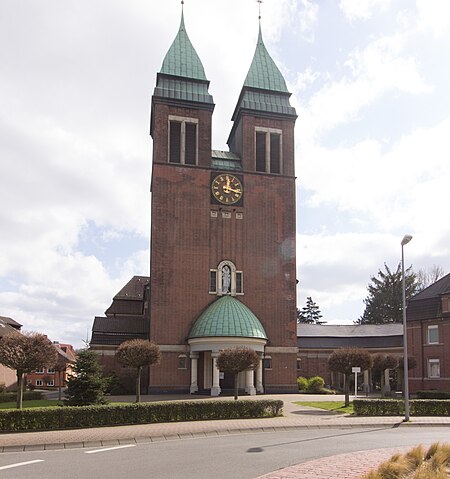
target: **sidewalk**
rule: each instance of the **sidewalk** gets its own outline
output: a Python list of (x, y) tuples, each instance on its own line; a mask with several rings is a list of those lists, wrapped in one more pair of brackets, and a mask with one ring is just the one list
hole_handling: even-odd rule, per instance
[[(297, 401), (317, 400), (316, 397), (297, 394), (256, 396), (262, 399), (279, 399), (284, 402), (283, 417), (259, 419), (244, 419), (153, 424), (121, 426), (85, 429), (4, 434), (0, 434), (0, 452), (10, 452), (48, 450), (67, 448), (96, 447), (192, 438), (233, 434), (278, 431), (300, 428), (314, 429), (321, 428), (389, 427), (444, 426), (450, 427), (450, 417), (413, 417), (410, 423), (402, 423), (403, 417), (354, 417), (294, 404)], [(284, 479), (314, 477), (345, 477), (338, 474), (338, 464), (348, 463), (349, 459), (344, 453), (343, 457), (334, 456), (331, 462), (329, 457), (322, 465), (330, 472), (330, 467), (337, 470), (331, 475), (307, 475), (308, 467), (313, 467), (317, 472), (322, 460), (310, 461), (314, 464), (305, 463), (263, 476), (266, 479)], [(352, 470), (359, 475), (350, 476), (347, 467), (345, 478), (360, 477), (361, 468), (367, 470), (388, 458), (397, 450), (388, 449), (365, 452), (362, 465), (352, 464)], [(213, 398), (202, 396), (178, 396), (143, 396), (142, 401), (167, 400), (219, 400), (225, 398)], [(340, 396), (328, 397), (327, 400), (342, 400)], [(134, 397), (121, 398), (121, 401), (133, 401)], [(239, 399), (256, 399), (246, 396)]]

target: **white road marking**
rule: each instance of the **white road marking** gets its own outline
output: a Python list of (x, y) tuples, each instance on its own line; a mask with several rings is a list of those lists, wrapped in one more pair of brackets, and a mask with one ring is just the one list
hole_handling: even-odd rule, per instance
[(113, 450), (127, 448), (136, 446), (136, 444), (127, 444), (129, 445), (124, 445), (107, 448), (97, 449), (98, 450), (85, 451), (86, 454), (91, 454), (100, 452), (104, 452)]
[(29, 461), (25, 462), (17, 463), (5, 466), (2, 466), (1, 465), (0, 470), (3, 470), (18, 467), (33, 464), (41, 462), (44, 462), (44, 460), (32, 460), (34, 461)]

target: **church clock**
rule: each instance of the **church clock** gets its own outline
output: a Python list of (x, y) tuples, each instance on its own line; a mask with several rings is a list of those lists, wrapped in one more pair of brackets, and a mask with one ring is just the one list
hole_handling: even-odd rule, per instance
[(220, 203), (227, 205), (227, 204), (232, 205), (238, 203), (241, 199), (243, 195), (243, 187), (241, 181), (235, 176), (231, 174), (222, 174), (213, 178), (211, 184), (211, 190), (213, 198)]

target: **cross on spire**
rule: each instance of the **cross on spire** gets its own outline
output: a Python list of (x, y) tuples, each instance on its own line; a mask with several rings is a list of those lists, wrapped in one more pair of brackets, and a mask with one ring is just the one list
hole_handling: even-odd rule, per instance
[(263, 0), (256, 0), (259, 5), (259, 20), (261, 20), (261, 5), (263, 2)]

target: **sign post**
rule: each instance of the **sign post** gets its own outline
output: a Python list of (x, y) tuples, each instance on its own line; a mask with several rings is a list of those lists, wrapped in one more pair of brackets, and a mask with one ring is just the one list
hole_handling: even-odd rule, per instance
[(359, 367), (352, 367), (352, 371), (355, 375), (355, 399), (357, 396), (357, 374), (361, 372), (361, 368)]

